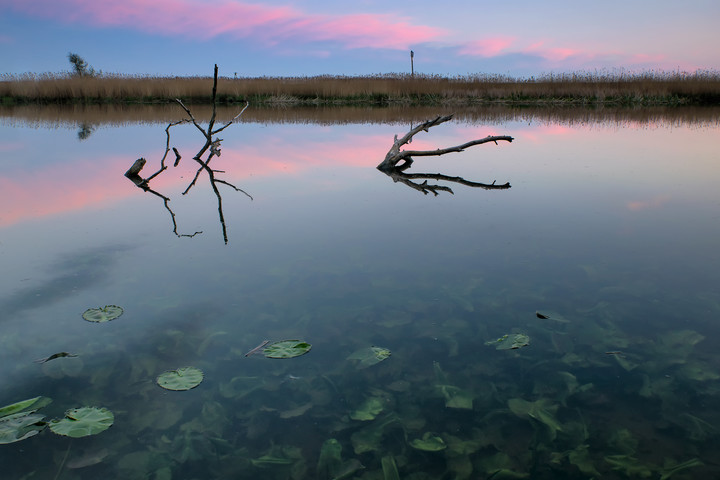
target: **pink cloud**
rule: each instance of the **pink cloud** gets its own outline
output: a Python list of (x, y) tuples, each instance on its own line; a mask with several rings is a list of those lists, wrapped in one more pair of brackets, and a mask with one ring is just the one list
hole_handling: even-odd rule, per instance
[(463, 45), (459, 49), (458, 54), (463, 55), (468, 55), (486, 57), (496, 56), (502, 53), (514, 43), (515, 39), (508, 37), (499, 37), (495, 38), (491, 38), (470, 42)]
[(270, 46), (288, 40), (304, 42), (325, 41), (338, 42), (348, 48), (375, 48), (408, 49), (410, 45), (435, 39), (445, 34), (443, 30), (431, 26), (414, 25), (390, 15), (380, 14), (363, 14), (331, 15), (306, 13), (291, 7), (268, 6), (233, 0), (222, 0), (215, 2), (203, 2), (199, 0), (124, 0), (120, 2), (108, 0), (70, 0), (62, 2), (55, 0), (11, 0), (16, 10), (33, 15), (48, 17), (71, 23), (83, 23), (96, 27), (117, 27), (134, 29), (153, 34), (208, 39), (222, 35), (234, 38), (248, 38), (259, 39)]
[(579, 49), (563, 47), (546, 47), (544, 40), (530, 45), (522, 50), (522, 53), (537, 55), (547, 60), (554, 61), (562, 61), (568, 59), (569, 57), (588, 56), (587, 52)]

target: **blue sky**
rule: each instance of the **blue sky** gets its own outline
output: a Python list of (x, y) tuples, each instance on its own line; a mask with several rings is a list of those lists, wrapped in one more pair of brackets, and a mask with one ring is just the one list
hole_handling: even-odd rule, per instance
[(223, 75), (256, 76), (362, 75), (410, 71), (410, 49), (414, 51), (415, 72), (450, 76), (483, 73), (525, 77), (534, 75), (575, 71), (720, 70), (720, 0), (693, 0), (680, 4), (666, 0), (636, 0), (593, 2), (548, 0), (491, 2), (477, 0), (417, 1), (358, 0), (351, 3), (334, 0), (265, 0), (261, 3), (238, 0), (0, 0), (0, 73), (57, 72), (68, 70), (67, 52), (78, 53), (96, 69), (109, 73), (164, 75), (209, 75), (217, 62)]

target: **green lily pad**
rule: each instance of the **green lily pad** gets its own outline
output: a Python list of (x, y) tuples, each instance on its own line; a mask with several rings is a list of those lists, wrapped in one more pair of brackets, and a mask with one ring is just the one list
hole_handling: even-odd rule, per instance
[(357, 369), (363, 369), (381, 362), (381, 361), (385, 360), (391, 356), (390, 350), (382, 347), (372, 346), (355, 351), (355, 352), (346, 358), (349, 360), (358, 360)]
[(0, 408), (0, 418), (15, 414), (21, 412), (31, 413), (43, 407), (52, 402), (51, 398), (39, 396), (1, 407)]
[(311, 344), (298, 340), (284, 340), (276, 342), (270, 344), (263, 349), (263, 354), (268, 358), (274, 358), (283, 359), (297, 357), (305, 354), (311, 350)]
[(440, 451), (445, 449), (448, 447), (441, 437), (436, 436), (429, 432), (426, 432), (421, 438), (412, 440), (413, 441), (409, 442), (410, 446), (416, 449), (426, 451)]
[(100, 323), (111, 321), (121, 316), (124, 311), (121, 307), (114, 305), (106, 305), (105, 307), (99, 308), (91, 308), (83, 312), (82, 316), (86, 321)]
[(3, 416), (0, 420), (0, 444), (8, 444), (23, 440), (37, 434), (46, 427), (46, 423), (42, 421), (45, 415), (36, 414), (32, 412), (21, 412)]
[(82, 407), (68, 410), (65, 414), (65, 418), (59, 420), (55, 419), (49, 423), (50, 430), (59, 435), (67, 436), (75, 438), (98, 434), (107, 429), (114, 423), (114, 416), (112, 412), (105, 408), (101, 407)]
[(529, 345), (530, 341), (530, 337), (528, 335), (520, 333), (513, 334), (507, 334), (500, 337), (498, 339), (485, 342), (485, 345), (494, 346), (498, 350), (518, 349)]
[(156, 381), (159, 386), (167, 390), (180, 391), (189, 390), (196, 387), (202, 382), (204, 375), (202, 371), (195, 367), (185, 367), (175, 370), (170, 370), (163, 373), (158, 376)]

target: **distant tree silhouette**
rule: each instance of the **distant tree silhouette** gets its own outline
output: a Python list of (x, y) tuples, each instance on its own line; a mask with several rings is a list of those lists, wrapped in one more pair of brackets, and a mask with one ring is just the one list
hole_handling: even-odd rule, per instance
[(95, 76), (95, 70), (91, 67), (88, 64), (84, 59), (77, 54), (70, 52), (68, 55), (68, 60), (72, 66), (75, 75), (80, 76)]

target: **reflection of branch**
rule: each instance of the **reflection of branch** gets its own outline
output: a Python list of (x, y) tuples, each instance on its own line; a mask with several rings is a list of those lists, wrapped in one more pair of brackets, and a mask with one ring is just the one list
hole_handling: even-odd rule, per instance
[[(223, 126), (213, 131), (216, 118), (216, 100), (218, 68), (215, 64), (214, 73), (214, 80), (212, 94), (212, 103), (213, 107), (212, 114), (207, 129), (203, 129), (197, 122), (188, 108), (184, 105), (180, 99), (175, 99), (189, 116), (190, 120), (203, 135), (206, 140), (204, 145), (193, 158), (200, 166), (193, 179), (183, 193), (183, 195), (187, 194), (191, 188), (195, 185), (200, 173), (204, 170), (208, 175), (211, 186), (218, 200), (218, 209), (219, 217), (223, 233), (223, 237), (226, 245), (228, 241), (227, 233), (222, 206), (222, 198), (216, 184), (221, 183), (229, 186), (237, 191), (242, 192), (252, 200), (251, 196), (241, 189), (226, 181), (215, 178), (215, 173), (225, 173), (219, 170), (214, 170), (208, 166), (214, 156), (220, 156), (221, 152), (220, 145), (223, 140), (217, 137), (214, 140), (212, 137), (226, 128), (234, 122), (245, 111), (249, 104), (247, 101), (244, 108), (236, 116)], [(209, 150), (208, 156), (204, 162), (201, 157)]]
[[(454, 194), (453, 190), (449, 187), (445, 186), (428, 184), (427, 179), (443, 181), (452, 182), (471, 187), (484, 189), (488, 190), (493, 189), (510, 189), (510, 183), (498, 185), (494, 182), (490, 184), (468, 181), (461, 177), (438, 174), (421, 173), (413, 174), (407, 174), (398, 168), (390, 171), (383, 171), (396, 182), (404, 183), (406, 185), (425, 194), (429, 192), (437, 196), (439, 191), (445, 191)], [(411, 182), (414, 179), (426, 179), (424, 182), (420, 183)]]
[(149, 181), (167, 168), (163, 163), (159, 171), (144, 180), (139, 174), (147, 161), (143, 158), (139, 158), (124, 175), (143, 190), (159, 197), (163, 200), (164, 206), (170, 214), (173, 225), (173, 233), (179, 237), (194, 237), (194, 236), (202, 233), (202, 231), (197, 231), (192, 234), (182, 234), (178, 233), (177, 228), (176, 215), (169, 206), (170, 198), (167, 197), (149, 187)]
[[(411, 143), (413, 136), (421, 131), (427, 131), (432, 127), (451, 120), (453, 115), (448, 115), (429, 120), (413, 128), (399, 140), (395, 135), (393, 144), (383, 161), (376, 168), (391, 177), (393, 181), (402, 183), (425, 194), (430, 192), (437, 196), (439, 191), (453, 192), (451, 188), (446, 186), (428, 184), (427, 179), (431, 179), (452, 182), (476, 188), (491, 189), (510, 189), (510, 184), (495, 185), (495, 181), (490, 184), (468, 181), (460, 177), (453, 177), (441, 174), (420, 173), (414, 174), (408, 174), (404, 172), (413, 164), (413, 157), (420, 156), (438, 156), (455, 152), (461, 152), (472, 146), (492, 142), (505, 141), (512, 142), (513, 138), (509, 136), (490, 136), (448, 148), (432, 150), (399, 150), (402, 146)], [(426, 179), (421, 183), (412, 182), (412, 179)]]
[[(215, 173), (224, 173), (223, 171), (210, 168), (209, 163), (214, 156), (221, 156), (220, 146), (222, 139), (212, 137), (226, 128), (237, 120), (248, 107), (249, 103), (232, 119), (221, 127), (213, 130), (216, 118), (216, 101), (218, 68), (215, 64), (212, 97), (213, 108), (211, 117), (207, 128), (205, 129), (199, 124), (188, 107), (186, 107), (180, 99), (175, 99), (190, 118), (170, 123), (165, 130), (167, 139), (165, 152), (161, 160), (159, 170), (146, 179), (141, 178), (139, 174), (145, 163), (145, 159), (140, 159), (124, 174), (139, 187), (162, 198), (166, 208), (170, 212), (176, 235), (191, 237), (203, 232), (197, 232), (191, 235), (177, 235), (177, 225), (175, 219), (175, 215), (168, 205), (170, 199), (149, 188), (149, 181), (167, 169), (165, 162), (171, 148), (175, 155), (174, 167), (178, 166), (181, 156), (175, 147), (170, 148), (170, 128), (183, 123), (191, 122), (205, 137), (205, 143), (193, 158), (200, 165), (193, 179), (183, 193), (184, 196), (195, 185), (200, 174), (204, 171), (208, 174), (211, 186), (218, 200), (218, 211), (223, 234), (224, 242), (228, 244), (228, 239), (222, 206), (222, 199), (216, 183), (224, 184), (253, 199), (247, 192), (226, 181), (215, 177)], [(209, 153), (205, 161), (201, 158), (209, 149)]]

